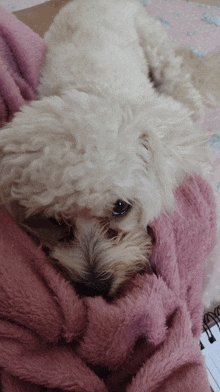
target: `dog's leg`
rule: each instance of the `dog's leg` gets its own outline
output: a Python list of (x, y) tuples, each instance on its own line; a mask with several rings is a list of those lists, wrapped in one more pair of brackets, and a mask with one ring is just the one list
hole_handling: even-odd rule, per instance
[(177, 56), (181, 55), (183, 59), (182, 66), (184, 72), (189, 72), (191, 76), (191, 80), (196, 89), (200, 92), (204, 103), (212, 107), (220, 107), (220, 51), (214, 52), (204, 57), (199, 57), (195, 56), (191, 50), (187, 48), (178, 48), (176, 51)]
[(176, 54), (176, 45), (169, 39), (160, 22), (156, 21), (146, 13), (137, 15), (136, 22), (136, 26), (140, 39), (140, 44), (144, 52), (145, 57), (148, 64), (150, 77), (153, 82), (155, 87), (160, 93), (164, 93), (171, 96), (189, 108), (192, 113), (192, 118), (197, 119), (203, 112), (203, 107), (201, 95), (194, 86), (191, 80), (190, 69), (187, 72), (182, 66), (183, 61), (182, 56)]

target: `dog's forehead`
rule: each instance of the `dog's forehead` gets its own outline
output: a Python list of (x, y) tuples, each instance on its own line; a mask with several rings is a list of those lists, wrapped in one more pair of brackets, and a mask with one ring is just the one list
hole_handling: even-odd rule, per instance
[(131, 184), (127, 184), (127, 186), (124, 185), (120, 179), (115, 178), (112, 176), (107, 177), (107, 176), (98, 177), (87, 174), (83, 179), (81, 183), (80, 179), (75, 185), (73, 194), (74, 202), (74, 211), (78, 214), (82, 212), (89, 211), (96, 216), (100, 216), (100, 217), (108, 215), (109, 211), (111, 211), (115, 203), (119, 200), (129, 201), (133, 198), (134, 180), (130, 180)]
[(85, 94), (80, 94), (72, 115), (71, 135), (75, 141), (73, 145), (74, 152), (78, 157), (81, 167), (86, 175), (90, 172), (91, 181), (94, 182), (94, 177), (98, 182), (103, 176), (106, 180), (110, 176), (115, 176), (116, 179), (123, 182), (124, 177), (128, 172), (130, 166), (135, 164), (137, 150), (139, 133), (132, 115), (130, 111), (120, 107), (120, 105), (110, 105), (106, 100), (96, 98), (91, 99)]
[(97, 141), (98, 139), (102, 140), (102, 135), (107, 138), (111, 138), (115, 139), (125, 132), (127, 133), (127, 138), (131, 137), (135, 137), (136, 133), (134, 129), (130, 133), (129, 129), (124, 130), (133, 123), (136, 117), (137, 109), (135, 105), (123, 104), (109, 97), (104, 98), (90, 93), (80, 92), (76, 90), (73, 90), (65, 94), (63, 101), (70, 121), (70, 126), (72, 123), (72, 132), (79, 140), (87, 142), (87, 138), (92, 138)]
[(72, 135), (76, 142), (73, 146), (74, 150), (74, 160), (71, 153), (68, 162), (68, 171), (64, 168), (67, 174), (66, 181), (72, 184), (72, 196), (76, 205), (80, 208), (92, 209), (96, 215), (101, 216), (105, 214), (107, 210), (112, 208), (117, 199), (130, 200), (136, 192), (138, 185), (139, 178), (143, 177), (143, 163), (138, 153), (138, 147), (140, 143), (139, 137), (139, 133), (135, 116), (130, 109), (121, 108), (119, 104), (111, 105), (102, 99), (95, 97), (91, 98), (86, 94), (76, 94), (77, 101), (73, 114), (73, 120)]
[[(140, 191), (145, 183), (146, 171), (146, 159), (142, 159), (140, 150), (142, 145), (139, 135), (137, 121), (130, 114), (126, 116), (124, 111), (116, 104), (116, 109), (102, 105), (96, 107), (95, 103), (101, 103), (103, 100), (95, 100), (92, 104), (89, 97), (84, 96), (85, 103), (70, 100), (54, 98), (49, 107), (53, 115), (57, 107), (58, 113), (53, 123), (54, 129), (51, 130), (51, 122), (42, 122), (44, 129), (48, 128), (41, 137), (41, 128), (35, 139), (31, 139), (33, 143), (41, 141), (42, 147), (36, 159), (22, 172), (25, 183), (23, 198), (21, 204), (27, 208), (29, 214), (44, 210), (47, 216), (54, 215), (71, 216), (76, 206), (93, 210), (95, 215), (102, 216), (112, 209), (113, 205), (119, 199), (131, 201), (139, 198)], [(27, 178), (29, 178), (29, 184), (26, 188)], [(60, 107), (62, 102), (62, 114)], [(45, 107), (45, 112), (49, 109)]]

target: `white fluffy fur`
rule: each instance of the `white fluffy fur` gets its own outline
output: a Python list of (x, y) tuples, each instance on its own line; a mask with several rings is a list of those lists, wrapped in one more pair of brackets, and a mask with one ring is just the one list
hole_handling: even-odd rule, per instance
[[(180, 181), (193, 171), (204, 173), (208, 168), (205, 149), (206, 136), (195, 126), (195, 119), (202, 114), (203, 100), (216, 106), (220, 99), (217, 93), (214, 97), (208, 94), (199, 75), (197, 63), (185, 61), (178, 49), (167, 37), (166, 33), (159, 23), (149, 16), (138, 0), (76, 0), (63, 8), (45, 36), (48, 47), (39, 85), (39, 100), (23, 107), (13, 120), (1, 130), (0, 139), (1, 200), (19, 223), (31, 215), (38, 214), (70, 220), (75, 216), (75, 225), (77, 229), (77, 213), (85, 209), (92, 211), (92, 217), (108, 219), (110, 227), (126, 233), (146, 230), (146, 226), (158, 215), (163, 207), (172, 208), (174, 203), (173, 192)], [(66, 246), (58, 244), (52, 255), (68, 266), (77, 281), (76, 275), (86, 276), (86, 260), (79, 262), (70, 255), (74, 247), (73, 242), (66, 257)], [(120, 199), (131, 202), (133, 208), (140, 212), (133, 216), (132, 211), (125, 217), (118, 220), (112, 218), (111, 212), (115, 202)], [(109, 271), (120, 284), (127, 274), (122, 273), (121, 280), (112, 255), (109, 264), (105, 251), (99, 262), (98, 275)], [(111, 252), (115, 259), (121, 253), (121, 247), (115, 248), (115, 242)], [(128, 269), (138, 269), (135, 261), (129, 260)], [(204, 61), (202, 70), (209, 69)], [(206, 87), (211, 76), (206, 75)], [(140, 245), (135, 239), (136, 252)], [(98, 230), (94, 223), (93, 234)], [(122, 258), (126, 261), (127, 253)], [(16, 214), (17, 207), (21, 213)], [(82, 226), (80, 232), (83, 238)]]

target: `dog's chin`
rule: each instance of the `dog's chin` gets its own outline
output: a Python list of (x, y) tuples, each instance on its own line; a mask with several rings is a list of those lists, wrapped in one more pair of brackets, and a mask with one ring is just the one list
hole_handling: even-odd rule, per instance
[(133, 278), (135, 278), (136, 274), (140, 274), (141, 275), (145, 274), (152, 275), (157, 273), (152, 269), (149, 263), (146, 263), (145, 267), (143, 267), (139, 270), (138, 268), (136, 272), (130, 275), (129, 273), (127, 276), (116, 276), (111, 279), (104, 280), (99, 287), (95, 286), (95, 289), (92, 285), (87, 285), (87, 281), (82, 283), (73, 281), (70, 282), (74, 289), (77, 295), (81, 297), (95, 297), (100, 296), (108, 302), (111, 302), (116, 299), (124, 297), (131, 290), (133, 286)]
[(140, 230), (136, 232), (122, 233), (114, 238), (109, 239), (98, 231), (92, 231), (88, 237), (78, 232), (72, 243), (67, 246), (64, 244), (60, 244), (54, 248), (49, 257), (50, 260), (73, 286), (78, 294), (82, 296), (91, 296), (89, 297), (101, 296), (104, 298), (112, 298), (124, 291), (126, 284), (134, 274), (144, 271), (152, 273), (149, 263), (149, 258), (152, 248), (152, 241), (146, 230)]
[(50, 258), (50, 261), (53, 265), (72, 286), (78, 296), (83, 297), (95, 297), (100, 296), (104, 299), (109, 302), (116, 298), (120, 298), (124, 296), (131, 289), (132, 285), (132, 279), (138, 274), (146, 274), (151, 275), (156, 273), (152, 268), (149, 263), (149, 261), (146, 261), (146, 264), (141, 266), (140, 265), (133, 268), (133, 274), (131, 271), (126, 274), (115, 274), (105, 279), (104, 277), (100, 280), (94, 280), (90, 281), (87, 279), (79, 278), (73, 278), (72, 272), (62, 265), (61, 262), (54, 258)]

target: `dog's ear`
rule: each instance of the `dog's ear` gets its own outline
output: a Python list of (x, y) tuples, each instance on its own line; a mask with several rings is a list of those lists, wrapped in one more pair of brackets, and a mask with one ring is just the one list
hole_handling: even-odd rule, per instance
[(24, 231), (26, 231), (37, 244), (42, 246), (46, 246), (51, 248), (59, 242), (69, 242), (73, 237), (72, 227), (61, 219), (57, 220), (54, 218), (47, 218), (41, 214), (37, 214), (24, 219), (20, 225)]
[[(20, 112), (16, 114), (13, 120), (2, 128), (0, 134), (0, 198), (1, 204), (8, 204), (17, 201), (25, 207), (34, 209), (35, 204), (34, 200), (34, 196), (39, 195), (44, 195), (44, 203), (49, 202), (50, 195), (46, 184), (50, 182), (52, 174), (54, 174), (52, 168), (59, 158), (59, 154), (62, 154), (63, 146), (68, 139), (62, 136), (65, 131), (62, 99), (58, 97), (52, 97), (33, 102), (29, 105), (23, 106)], [(75, 143), (72, 134), (69, 143)], [(30, 213), (37, 212), (29, 210)]]
[[(177, 178), (174, 166), (172, 164), (172, 154), (158, 135), (149, 131), (140, 135), (139, 142), (140, 149), (138, 154), (142, 161), (145, 170), (146, 180), (145, 178), (146, 188), (146, 194), (148, 194), (148, 203), (152, 211), (153, 217), (158, 214), (162, 206), (172, 207), (174, 201), (173, 192), (177, 184)], [(147, 217), (152, 213), (147, 211)]]
[(173, 100), (171, 97), (159, 96), (152, 105), (146, 106), (145, 112), (139, 116), (139, 123), (140, 133), (138, 139), (138, 144), (137, 156), (142, 160), (142, 166), (145, 170), (146, 184), (145, 191), (151, 205), (155, 210), (158, 203), (157, 211), (162, 205), (172, 207), (174, 200), (173, 193), (178, 185), (182, 182), (185, 177), (196, 172), (201, 175), (205, 175), (209, 173), (210, 168), (207, 155), (207, 142), (210, 135), (205, 134), (195, 125), (190, 116), (190, 112), (178, 102)]

